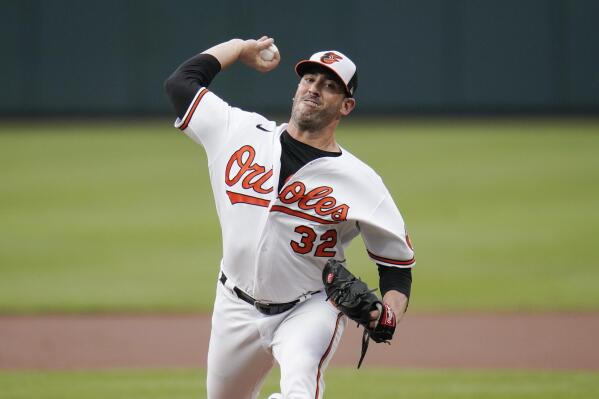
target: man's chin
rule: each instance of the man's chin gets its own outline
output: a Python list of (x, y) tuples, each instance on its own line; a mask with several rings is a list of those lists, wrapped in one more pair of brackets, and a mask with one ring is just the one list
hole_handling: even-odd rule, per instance
[(295, 119), (298, 124), (298, 125), (302, 124), (312, 124), (316, 122), (318, 118), (317, 117), (317, 113), (312, 111), (314, 111), (315, 110), (298, 109), (293, 114), (294, 119)]
[(315, 131), (319, 130), (324, 127), (327, 123), (324, 119), (321, 111), (312, 107), (308, 107), (301, 105), (292, 112), (292, 117), (297, 126), (301, 129), (307, 131)]
[(309, 132), (313, 132), (318, 131), (323, 128), (326, 124), (324, 124), (321, 120), (315, 119), (309, 118), (311, 119), (305, 118), (297, 121), (297, 125), (301, 130)]

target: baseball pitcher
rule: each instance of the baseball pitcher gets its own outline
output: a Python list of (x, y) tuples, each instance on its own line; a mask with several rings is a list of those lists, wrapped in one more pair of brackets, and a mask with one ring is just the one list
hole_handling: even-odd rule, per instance
[[(299, 78), (288, 123), (279, 124), (260, 115), (231, 106), (208, 88), (214, 76), (238, 60), (257, 71), (269, 72), (278, 66), (281, 58), (273, 39), (265, 36), (257, 40), (234, 39), (217, 45), (185, 61), (165, 82), (165, 89), (178, 117), (174, 125), (206, 150), (212, 188), (222, 232), (222, 258), (218, 275), (207, 366), (208, 399), (241, 399), (257, 397), (263, 380), (276, 361), (281, 370), (280, 393), (271, 394), (270, 398), (323, 398), (324, 372), (339, 343), (349, 318), (364, 326), (361, 363), (369, 341), (388, 342), (392, 339), (396, 324), (406, 310), (412, 281), (411, 270), (415, 263), (414, 254), (401, 214), (380, 177), (369, 167), (336, 142), (335, 131), (341, 119), (351, 114), (356, 106), (357, 66), (343, 53), (333, 50), (318, 52), (294, 66)], [(344, 250), (356, 235), (361, 235), (371, 259), (379, 266), (381, 300), (347, 269)]]

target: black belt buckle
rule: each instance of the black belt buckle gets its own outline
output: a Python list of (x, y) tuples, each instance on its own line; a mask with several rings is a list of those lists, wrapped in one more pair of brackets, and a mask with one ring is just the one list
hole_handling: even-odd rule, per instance
[[(282, 313), (294, 307), (300, 300), (296, 300), (291, 302), (278, 304), (260, 301), (257, 301), (253, 298), (237, 287), (233, 287), (233, 290), (239, 298), (251, 305), (261, 313), (265, 315), (274, 315)], [(221, 272), (221, 275), (219, 279), (222, 284), (226, 285), (227, 278), (225, 274)]]

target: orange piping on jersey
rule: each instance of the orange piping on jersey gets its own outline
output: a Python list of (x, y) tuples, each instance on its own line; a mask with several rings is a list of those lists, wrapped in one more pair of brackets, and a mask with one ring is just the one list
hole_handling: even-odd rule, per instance
[(315, 399), (319, 399), (319, 384), (321, 372), (321, 368), (326, 358), (329, 354), (331, 350), (334, 340), (335, 339), (341, 318), (344, 315), (340, 312), (337, 318), (335, 329), (332, 336), (331, 340), (326, 350), (319, 363), (316, 379), (316, 390)]
[(185, 130), (187, 127), (196, 109), (204, 95), (209, 91), (205, 88), (204, 87), (195, 100), (193, 105), (183, 123), (179, 128), (181, 130)]
[(340, 222), (323, 219), (309, 214), (298, 211), (282, 206), (278, 205), (274, 205), (269, 212), (279, 212), (307, 220), (313, 221), (322, 224), (336, 224)]
[(369, 256), (375, 260), (376, 260), (387, 263), (397, 265), (411, 265), (415, 263), (415, 258), (413, 258), (409, 260), (397, 260), (386, 258), (379, 256), (378, 256), (367, 250)]
[(264, 207), (268, 207), (271, 201), (263, 199), (243, 194), (232, 192), (227, 190), (226, 192), (230, 200), (231, 204), (243, 203), (253, 205)]

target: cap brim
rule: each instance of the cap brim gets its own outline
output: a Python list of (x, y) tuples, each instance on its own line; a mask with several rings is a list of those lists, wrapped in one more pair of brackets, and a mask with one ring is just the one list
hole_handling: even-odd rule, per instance
[(326, 64), (311, 60), (302, 60), (297, 63), (295, 67), (296, 72), (300, 77), (303, 76), (305, 69), (309, 66), (316, 66), (321, 67), (333, 73), (339, 80), (344, 86), (347, 96), (353, 97), (350, 91), (348, 85), (344, 81), (342, 77), (332, 68), (327, 65)]

